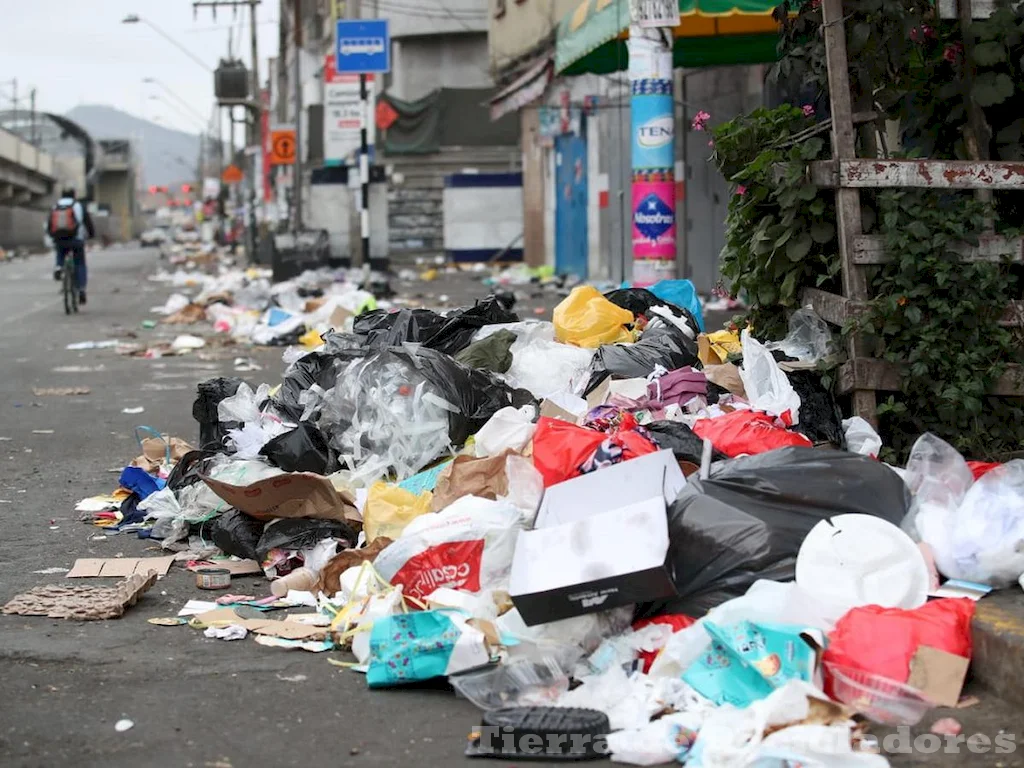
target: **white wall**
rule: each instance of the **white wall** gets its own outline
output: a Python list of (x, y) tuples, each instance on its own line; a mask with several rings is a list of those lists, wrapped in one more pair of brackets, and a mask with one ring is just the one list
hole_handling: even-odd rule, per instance
[(400, 99), (413, 101), (423, 97), (440, 86), (448, 88), (484, 88), (493, 84), (488, 68), (488, 48), (486, 33), (468, 34), (407, 38), (395, 40), (392, 45), (392, 78), (389, 93)]
[(522, 187), (472, 187), (458, 188), (446, 187), (443, 192), (444, 249), (448, 251), (493, 249), (500, 250), (508, 246), (522, 231), (523, 206)]

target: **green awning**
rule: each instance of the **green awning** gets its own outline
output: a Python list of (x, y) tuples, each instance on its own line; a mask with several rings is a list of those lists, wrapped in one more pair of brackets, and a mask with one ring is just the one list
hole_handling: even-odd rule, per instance
[[(675, 30), (674, 66), (685, 68), (766, 63), (777, 60), (778, 26), (772, 16), (778, 0), (679, 0), (681, 22)], [(556, 37), (555, 72), (562, 75), (603, 74), (628, 69), (628, 56), (629, 0), (581, 0), (580, 5), (559, 22)]]

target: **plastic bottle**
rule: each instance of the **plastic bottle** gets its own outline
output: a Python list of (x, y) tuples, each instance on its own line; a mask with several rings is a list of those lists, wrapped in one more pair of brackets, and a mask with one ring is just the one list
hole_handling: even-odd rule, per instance
[(272, 594), (278, 597), (285, 597), (290, 590), (303, 591), (310, 591), (316, 583), (317, 579), (317, 575), (309, 569), (304, 567), (299, 567), (292, 571), (288, 574), (276, 580), (271, 583), (271, 590)]

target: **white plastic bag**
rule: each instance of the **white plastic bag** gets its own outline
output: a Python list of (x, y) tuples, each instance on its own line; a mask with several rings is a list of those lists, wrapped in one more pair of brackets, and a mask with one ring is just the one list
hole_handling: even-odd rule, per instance
[(596, 350), (583, 348), (534, 337), (528, 338), (521, 337), (509, 348), (514, 358), (507, 374), (519, 387), (526, 389), (540, 400), (565, 391), (575, 395), (581, 394), (589, 378), (589, 368)]
[(608, 734), (607, 743), (613, 762), (644, 766), (652, 766), (684, 761), (700, 729), (703, 719), (703, 714), (692, 712), (679, 712), (662, 717), (638, 728), (622, 730)]
[(792, 425), (799, 424), (800, 398), (768, 350), (750, 334), (748, 330), (744, 329), (741, 336), (743, 363), (740, 374), (751, 408), (777, 416)]
[(508, 488), (508, 495), (502, 498), (509, 502), (518, 509), (522, 516), (523, 524), (527, 527), (532, 527), (538, 509), (544, 493), (544, 482), (543, 477), (531, 459), (511, 453), (506, 459), (505, 466)]
[(536, 426), (533, 422), (537, 410), (531, 405), (526, 405), (520, 408), (508, 406), (497, 411), (475, 435), (475, 453), (478, 458), (496, 456), (507, 450), (521, 452), (533, 437)]
[(856, 416), (842, 421), (843, 428), (848, 451), (877, 459), (883, 443), (881, 438), (871, 424), (861, 417)]
[(403, 584), (406, 596), (423, 600), (441, 586), (474, 593), (486, 589), (506, 588), (517, 536), (523, 525), (521, 513), (508, 501), (494, 501), (472, 496), (464, 496), (439, 513), (420, 515), (407, 526), (398, 540), (383, 550), (373, 564), (381, 576), (393, 584)]
[(235, 394), (222, 400), (218, 405), (218, 421), (223, 422), (239, 422), (246, 424), (260, 421), (263, 416), (259, 406), (268, 400), (270, 389), (268, 384), (261, 384), (255, 394), (248, 384), (242, 381)]

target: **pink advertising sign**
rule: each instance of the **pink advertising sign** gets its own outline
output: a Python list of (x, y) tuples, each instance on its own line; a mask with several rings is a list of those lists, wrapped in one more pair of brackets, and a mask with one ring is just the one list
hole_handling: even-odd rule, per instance
[(636, 181), (632, 183), (632, 209), (633, 255), (635, 260), (663, 260), (674, 261), (676, 257), (675, 187), (674, 181), (644, 182)]

